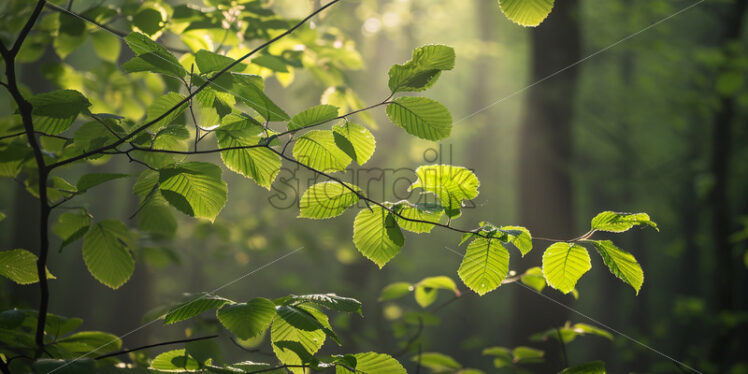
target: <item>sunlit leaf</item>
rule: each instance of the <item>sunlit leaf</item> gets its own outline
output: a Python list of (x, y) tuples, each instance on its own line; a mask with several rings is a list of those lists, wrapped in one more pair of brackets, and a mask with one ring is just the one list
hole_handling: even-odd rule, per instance
[(458, 270), (458, 274), (466, 286), (480, 295), (482, 295), (495, 289), (500, 286), (502, 281), (507, 277), (509, 266), (509, 252), (498, 239), (479, 238), (474, 239), (467, 247), (465, 255)]
[(378, 206), (373, 206), (371, 210), (365, 208), (359, 212), (354, 221), (354, 227), (353, 240), (356, 247), (363, 255), (375, 263), (381, 268), (397, 255), (404, 244), (404, 238), (400, 229), (392, 214), (383, 208)]
[(396, 99), (391, 103), (387, 105), (386, 112), (391, 121), (404, 129), (410, 134), (423, 139), (436, 141), (450, 136), (452, 125), (452, 116), (446, 107), (436, 101), (422, 97), (403, 96)]
[(547, 281), (549, 286), (559, 290), (565, 294), (571, 292), (575, 287), (577, 282), (585, 273), (591, 269), (591, 264), (589, 254), (585, 248), (579, 245), (572, 243), (559, 242), (553, 244), (546, 249), (542, 258), (543, 273)]

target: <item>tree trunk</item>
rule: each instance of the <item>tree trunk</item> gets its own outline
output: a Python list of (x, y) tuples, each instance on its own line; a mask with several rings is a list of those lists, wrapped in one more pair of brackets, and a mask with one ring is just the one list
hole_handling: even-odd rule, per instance
[[(520, 221), (536, 235), (557, 238), (571, 238), (575, 236), (571, 178), (572, 154), (572, 134), (571, 127), (577, 82), (577, 68), (572, 68), (532, 88), (529, 92), (525, 114), (520, 133), (519, 177), (520, 181)], [(579, 60), (580, 56), (580, 31), (576, 19), (578, 0), (565, 0), (557, 2), (550, 17), (531, 33), (532, 61), (530, 83), (538, 81)], [(565, 323), (566, 315), (563, 309), (550, 306), (547, 301), (527, 290), (518, 290), (514, 304), (516, 323), (512, 332), (513, 344), (525, 344), (530, 334)], [(544, 246), (539, 246), (521, 264), (520, 271), (532, 264), (540, 263)]]
[[(729, 238), (733, 230), (733, 225), (729, 203), (729, 186), (730, 164), (732, 153), (732, 129), (735, 116), (735, 99), (731, 97), (723, 97), (720, 101), (720, 108), (715, 115), (713, 131), (712, 168), (714, 183), (711, 198), (713, 240), (716, 251), (716, 266), (715, 273), (717, 277), (715, 292), (717, 296), (717, 305), (718, 311), (735, 311), (735, 278), (736, 262), (732, 251), (733, 246)], [(732, 42), (740, 39), (745, 12), (748, 1), (744, 0), (739, 0), (734, 2), (723, 18), (725, 27), (720, 45), (724, 48), (728, 62), (736, 57), (727, 46)], [(719, 365), (721, 373), (729, 366), (726, 359), (731, 349), (730, 345), (734, 336), (730, 328), (722, 327), (712, 347), (711, 359)], [(718, 71), (719, 75), (729, 67), (725, 66)]]

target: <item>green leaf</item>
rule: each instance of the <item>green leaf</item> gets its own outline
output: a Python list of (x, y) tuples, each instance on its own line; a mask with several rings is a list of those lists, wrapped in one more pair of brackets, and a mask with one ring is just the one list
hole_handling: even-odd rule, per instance
[(232, 301), (215, 295), (204, 293), (190, 296), (185, 301), (170, 308), (165, 317), (164, 324), (171, 324), (186, 320), (197, 316), (206, 311), (219, 308)]
[(433, 352), (425, 352), (421, 354), (414, 356), (411, 360), (418, 363), (422, 366), (426, 367), (436, 372), (453, 372), (451, 371), (462, 369), (462, 365), (453, 358), (444, 354)]
[(595, 247), (612, 274), (633, 287), (638, 295), (644, 280), (644, 275), (641, 267), (634, 256), (628, 252), (615, 246), (611, 240), (601, 240), (599, 241), (590, 241)]
[(406, 200), (393, 206), (393, 210), (399, 215), (395, 215), (396, 221), (401, 228), (416, 233), (427, 233), (431, 231), (435, 225), (427, 222), (439, 222), (444, 213), (443, 208), (437, 204), (412, 204)]
[(536, 266), (529, 269), (523, 274), (520, 277), (520, 281), (524, 284), (540, 292), (544, 289), (546, 285), (546, 281), (541, 268)]
[(176, 109), (171, 112), (162, 119), (150, 126), (149, 129), (155, 131), (163, 128), (170, 124), (182, 114), (188, 106), (186, 102), (179, 105), (185, 98), (184, 96), (175, 92), (169, 92), (155, 99), (147, 109), (146, 122), (150, 122), (158, 118), (172, 108), (176, 107)]
[(507, 18), (516, 23), (522, 26), (537, 26), (544, 21), (546, 17), (550, 14), (554, 4), (554, 0), (499, 0), (499, 4), (500, 8)]
[(455, 60), (455, 54), (453, 48), (441, 45), (427, 45), (414, 50), (412, 59), (402, 65), (393, 65), (389, 71), (389, 87), (392, 92), (423, 91), (433, 85), (443, 70), (449, 70), (453, 69)]
[(173, 350), (164, 352), (155, 357), (151, 362), (149, 369), (156, 370), (160, 372), (175, 372), (196, 371), (200, 369), (200, 363), (192, 357), (187, 354), (185, 349), (180, 349), (178, 350)]
[(460, 209), (462, 205), (462, 201), (474, 199), (478, 194), (479, 181), (473, 172), (463, 167), (459, 167), (447, 165), (429, 165), (427, 166), (420, 166), (416, 171), (418, 178), (409, 188), (409, 191), (418, 188), (434, 193), (439, 196), (444, 210), (449, 217), (454, 218), (461, 216)]
[(563, 370), (559, 374), (606, 374), (605, 363), (602, 361), (593, 361), (574, 366)]
[(659, 230), (655, 222), (651, 221), (649, 215), (645, 213), (620, 213), (609, 211), (605, 211), (594, 217), (591, 222), (591, 229), (597, 231), (604, 231), (618, 233), (624, 232), (632, 228), (633, 226), (645, 224), (659, 231)]
[(117, 179), (129, 177), (129, 174), (105, 173), (92, 173), (83, 175), (78, 181), (76, 185), (78, 193), (82, 193), (86, 191), (91, 188), (109, 181)]
[[(235, 61), (234, 59), (202, 49), (195, 53), (195, 63), (202, 74), (220, 71)], [(229, 71), (241, 71), (245, 69), (247, 65), (239, 63)]]
[(424, 97), (415, 97), (406, 96), (397, 98), (387, 105), (386, 112), (391, 121), (404, 129), (410, 134), (423, 139), (435, 141), (446, 138), (450, 135), (452, 126), (452, 117), (448, 109), (438, 102)]
[(404, 244), (404, 238), (400, 229), (392, 214), (383, 208), (378, 206), (373, 206), (371, 210), (365, 208), (359, 212), (354, 221), (354, 226), (353, 241), (358, 250), (366, 257), (375, 263), (381, 268), (399, 253)]
[(459, 297), (460, 293), (455, 283), (451, 278), (444, 276), (438, 276), (434, 277), (428, 277), (415, 284), (415, 301), (424, 309), (436, 301), (438, 289), (444, 289), (453, 291)]
[(332, 120), (338, 117), (338, 108), (331, 105), (317, 105), (301, 112), (292, 117), (288, 124), (288, 130), (297, 130), (309, 126), (321, 124)]
[(50, 92), (44, 93), (33, 96), (28, 100), (32, 106), (32, 111), (34, 126), (37, 131), (53, 134), (58, 134), (68, 129), (78, 115), (82, 112), (87, 112), (91, 104), (80, 92), (73, 90), (57, 90)]
[(530, 233), (528, 229), (524, 227), (518, 226), (503, 226), (498, 229), (507, 234), (508, 238), (508, 242), (514, 245), (521, 253), (523, 257), (532, 250), (532, 238)]
[(554, 288), (559, 290), (565, 294), (567, 294), (573, 290), (577, 282), (585, 273), (591, 269), (591, 264), (589, 255), (586, 249), (579, 245), (572, 243), (559, 242), (553, 244), (546, 249), (542, 258), (543, 273), (549, 285)]
[(128, 61), (122, 66), (125, 71), (130, 72), (149, 71), (173, 76), (179, 78), (184, 77), (187, 73), (175, 57), (165, 48), (152, 40), (148, 36), (136, 32), (132, 32), (125, 37), (125, 41), (137, 56)]
[(543, 362), (544, 351), (537, 349), (529, 347), (522, 346), (518, 346), (512, 350), (513, 358), (514, 363), (522, 364), (529, 363), (536, 363)]
[(80, 19), (71, 15), (63, 14), (59, 18), (59, 23), (60, 23), (58, 35), (53, 40), (53, 45), (56, 53), (63, 59), (85, 42), (87, 36), (85, 23)]
[(138, 227), (140, 230), (168, 236), (172, 236), (175, 232), (177, 228), (177, 222), (168, 203), (158, 188), (159, 173), (151, 170), (145, 170), (141, 174), (133, 187), (134, 192), (140, 199), (140, 203), (138, 207)]
[(278, 316), (297, 329), (307, 331), (313, 331), (325, 328), (313, 315), (311, 315), (308, 311), (292, 305), (282, 305), (277, 307), (277, 312)]
[(509, 264), (509, 254), (507, 250), (498, 239), (475, 238), (467, 247), (465, 256), (458, 270), (458, 274), (466, 286), (482, 296), (500, 286), (502, 281), (507, 277)]
[(378, 301), (384, 301), (396, 299), (402, 297), (406, 295), (414, 290), (414, 286), (412, 284), (405, 282), (396, 282), (385, 287), (381, 292)]
[(70, 352), (76, 354), (87, 354), (93, 351), (103, 353), (116, 351), (122, 349), (122, 342), (120, 338), (115, 335), (109, 333), (98, 331), (81, 331), (57, 340), (55, 345), (65, 349)]
[(90, 273), (101, 283), (113, 289), (119, 288), (130, 278), (134, 270), (134, 261), (131, 253), (135, 247), (135, 235), (121, 222), (113, 220), (103, 220), (91, 226), (84, 238), (82, 251), (84, 261)]
[(221, 178), (221, 169), (215, 164), (199, 162), (190, 162), (180, 164), (172, 168), (161, 169), (159, 178), (160, 190), (165, 199), (173, 206), (188, 215), (214, 221), (226, 202), (227, 198), (227, 185)]
[(299, 203), (300, 209), (299, 217), (303, 218), (320, 219), (324, 219), (336, 217), (340, 215), (348, 208), (356, 204), (359, 200), (359, 196), (350, 189), (360, 192), (360, 188), (353, 185), (348, 185), (351, 189), (347, 188), (338, 182), (329, 181), (316, 184), (307, 189), (302, 196)]
[(248, 339), (254, 337), (263, 332), (268, 328), (276, 315), (276, 311), (275, 304), (270, 300), (263, 298), (255, 298), (246, 303), (225, 305), (217, 311), (216, 316), (222, 325), (240, 339)]
[(230, 74), (224, 74), (215, 80), (216, 85), (220, 90), (231, 94), (254, 110), (267, 121), (285, 121), (289, 120), (289, 116), (268, 97), (263, 92), (264, 83), (260, 77), (247, 74), (232, 73)]
[(156, 4), (151, 4), (151, 6), (142, 6), (132, 18), (133, 26), (149, 35), (153, 35), (159, 32), (165, 25), (162, 13), (157, 9), (154, 8)]
[[(303, 361), (296, 352), (290, 349), (285, 349), (276, 345), (279, 342), (299, 342), (307, 353), (314, 355), (321, 348), (325, 341), (326, 335), (324, 331), (320, 329), (313, 331), (307, 331), (296, 328), (282, 318), (276, 317), (273, 322), (271, 328), (271, 338), (273, 350), (277, 357), (283, 364), (292, 365), (301, 365)], [(288, 368), (293, 373), (300, 374), (305, 371), (301, 368)]]
[(326, 130), (312, 130), (297, 139), (292, 151), (293, 155), (296, 160), (313, 168), (325, 172), (329, 172), (344, 171), (351, 161), (351, 158), (344, 152), (337, 147), (334, 136), (332, 131)]
[[(364, 353), (357, 353), (353, 355), (356, 360), (356, 365), (355, 367), (356, 373), (385, 374), (405, 374), (407, 373), (405, 369), (397, 360), (386, 354), (371, 352)], [(336, 374), (342, 374), (351, 373), (348, 369), (337, 365), (336, 370)]]
[(287, 297), (281, 299), (284, 305), (307, 303), (312, 303), (330, 309), (342, 312), (353, 313), (361, 313), (361, 302), (355, 299), (346, 297), (339, 296), (333, 293), (329, 293), (325, 294), (290, 295)]
[(596, 335), (607, 339), (612, 341), (614, 337), (612, 334), (605, 330), (586, 324), (581, 323), (577, 323), (572, 326), (572, 328), (577, 334), (584, 335)]
[(102, 30), (97, 32), (91, 33), (93, 48), (97, 56), (103, 60), (113, 63), (118, 61), (121, 49), (121, 42), (116, 36), (106, 31)]
[(75, 213), (71, 212), (62, 213), (58, 218), (58, 222), (53, 225), (52, 231), (63, 240), (60, 247), (61, 249), (83, 237), (84, 235), (89, 229), (92, 217), (87, 212), (83, 211)]
[[(25, 285), (36, 283), (40, 280), (37, 273), (37, 262), (38, 258), (35, 254), (23, 249), (12, 249), (14, 250), (0, 251), (0, 275), (5, 277), (18, 284)], [(47, 269), (46, 275), (47, 279), (56, 279)]]
[[(226, 167), (233, 171), (252, 179), (261, 186), (269, 190), (282, 165), (280, 156), (268, 149), (263, 147), (249, 148), (234, 149), (221, 152), (221, 157)], [(215, 131), (218, 142), (220, 148), (245, 147), (257, 145), (261, 139), (256, 129), (247, 125), (248, 120), (220, 127)]]
[(371, 132), (363, 126), (358, 124), (346, 121), (344, 124), (333, 126), (333, 131), (336, 145), (351, 158), (361, 165), (365, 164), (371, 157), (375, 151), (376, 143), (375, 139)]

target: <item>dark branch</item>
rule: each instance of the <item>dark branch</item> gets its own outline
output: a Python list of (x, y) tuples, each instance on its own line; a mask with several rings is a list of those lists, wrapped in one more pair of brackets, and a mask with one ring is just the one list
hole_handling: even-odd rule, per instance
[(46, 2), (45, 0), (41, 0), (37, 2), (37, 3), (31, 15), (23, 27), (18, 36), (13, 46), (9, 51), (12, 58), (15, 58), (20, 49), (23, 42), (28, 35), (39, 16)]
[(176, 340), (158, 343), (152, 344), (130, 349), (123, 350), (98, 356), (93, 359), (99, 360), (120, 355), (142, 350), (150, 348), (168, 345), (198, 341), (216, 338), (219, 335), (209, 335), (211, 336), (206, 336), (194, 338)]

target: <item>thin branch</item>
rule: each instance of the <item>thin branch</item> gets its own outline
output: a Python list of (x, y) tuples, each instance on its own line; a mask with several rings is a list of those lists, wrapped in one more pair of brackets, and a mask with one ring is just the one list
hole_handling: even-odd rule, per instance
[(559, 327), (555, 328), (558, 340), (561, 347), (563, 369), (567, 368), (569, 364), (568, 361), (566, 350), (566, 346), (561, 333)]
[[(70, 138), (58, 135), (50, 134), (38, 131), (34, 131), (34, 134), (42, 136), (55, 138), (65, 140), (70, 140)], [(3, 140), (20, 136), (26, 135), (26, 134), (25, 130), (24, 132), (20, 132), (12, 134), (1, 136), (0, 135), (0, 140)]]
[(20, 32), (14, 44), (9, 51), (12, 58), (15, 58), (19, 51), (23, 42), (28, 35), (39, 16), (46, 2), (45, 0), (41, 0), (37, 2), (37, 3), (32, 13)]
[(146, 345), (137, 348), (127, 349), (95, 357), (94, 360), (99, 360), (120, 355), (142, 350), (150, 348), (168, 345), (198, 341), (216, 338), (219, 335), (209, 335), (211, 336), (206, 336), (194, 338), (176, 340)]
[[(64, 14), (67, 14), (94, 25), (120, 38), (127, 37), (128, 33), (118, 30), (89, 18), (85, 17), (70, 10), (61, 7), (51, 3), (47, 3), (44, 5), (48, 8)], [(168, 50), (177, 53), (190, 53), (192, 50), (172, 47), (164, 46)]]
[(145, 123), (123, 138), (111, 144), (92, 150), (71, 158), (49, 165), (49, 169), (53, 169), (88, 157), (99, 153), (106, 150), (113, 149), (124, 143), (149, 127), (165, 118), (177, 109), (186, 103), (210, 84), (212, 84), (216, 79), (236, 66), (246, 59), (282, 38), (290, 34), (319, 13), (331, 6), (339, 2), (341, 0), (333, 0), (316, 10), (293, 26), (282, 33), (252, 50), (225, 67), (209, 78), (194, 91), (171, 108), (152, 120)]

